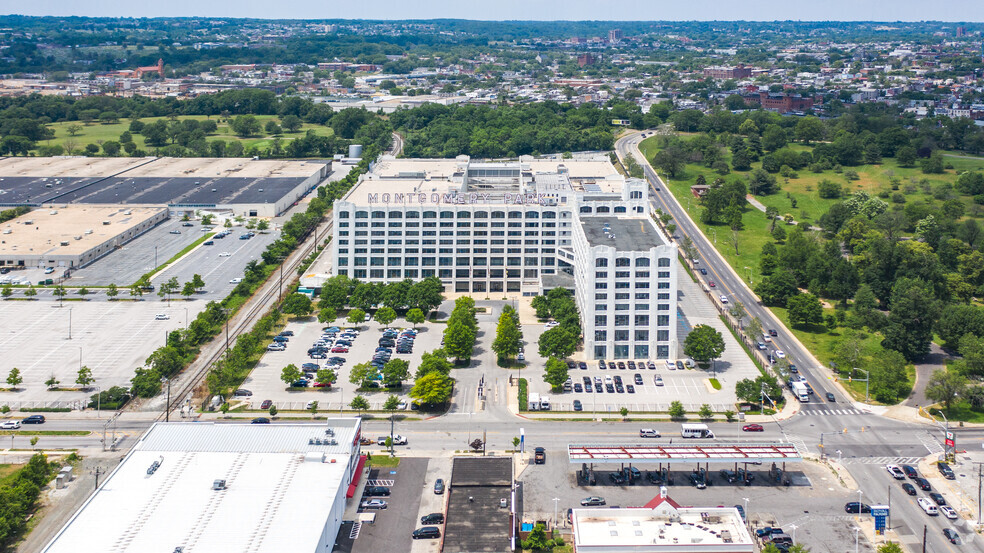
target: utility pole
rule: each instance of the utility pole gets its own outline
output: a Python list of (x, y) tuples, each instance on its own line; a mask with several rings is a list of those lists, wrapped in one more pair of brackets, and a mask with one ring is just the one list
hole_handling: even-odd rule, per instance
[(94, 492), (99, 490), (98, 489), (98, 484), (100, 473), (101, 475), (103, 471), (102, 471), (101, 467), (97, 466), (94, 471), (95, 479), (95, 483)]
[(924, 525), (923, 537), (922, 544), (922, 553), (926, 553), (927, 530), (927, 525)]
[(390, 444), (390, 450), (391, 456), (395, 456), (394, 443), (394, 415), (391, 411), (390, 421), (391, 420)]

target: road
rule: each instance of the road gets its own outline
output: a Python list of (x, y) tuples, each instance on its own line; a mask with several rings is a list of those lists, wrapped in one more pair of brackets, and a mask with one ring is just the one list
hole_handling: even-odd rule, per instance
[[(675, 198), (639, 150), (638, 145), (643, 140), (642, 132), (633, 132), (622, 137), (616, 143), (616, 151), (621, 158), (632, 154), (643, 168), (652, 190), (654, 206), (671, 215), (678, 228), (677, 233), (691, 237), (696, 250), (695, 268), (705, 268), (708, 272), (706, 279), (716, 281), (716, 294), (727, 296), (730, 302), (740, 301), (750, 317), (758, 317), (765, 329), (775, 329), (779, 335), (772, 339), (775, 347), (785, 352), (791, 364), (795, 364), (816, 392), (814, 399), (825, 409), (834, 409), (852, 401), (840, 388), (831, 382), (826, 369), (793, 337), (791, 332), (767, 309), (762, 306), (757, 296), (750, 290), (689, 217), (682, 206)], [(837, 404), (822, 403), (822, 398), (828, 390), (837, 397)]]
[(399, 133), (392, 133), (393, 141), (390, 149), (387, 153), (395, 157), (397, 157), (402, 153), (404, 142), (403, 138)]

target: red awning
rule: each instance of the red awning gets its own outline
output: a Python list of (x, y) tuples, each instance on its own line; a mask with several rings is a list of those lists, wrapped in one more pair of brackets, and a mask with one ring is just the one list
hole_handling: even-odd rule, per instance
[(359, 459), (354, 477), (347, 491), (346, 498), (353, 498), (367, 460), (367, 455), (361, 455)]

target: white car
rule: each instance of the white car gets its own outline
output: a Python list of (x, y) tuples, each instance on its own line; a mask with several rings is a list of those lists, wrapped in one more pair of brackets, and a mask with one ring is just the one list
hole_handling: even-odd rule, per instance
[(917, 501), (918, 505), (922, 508), (927, 515), (932, 516), (938, 516), (938, 507), (931, 501), (927, 498), (923, 497), (919, 497)]
[(781, 359), (786, 357), (786, 354), (781, 350), (776, 350), (775, 353), (775, 357)]
[(160, 313), (155, 315), (155, 320), (169, 320), (169, 315), (168, 315), (164, 313)]
[(49, 267), (44, 270), (44, 274), (50, 274), (54, 273), (55, 269), (53, 267)]
[(365, 501), (361, 502), (360, 508), (365, 509), (387, 509), (387, 502), (383, 500), (377, 499), (372, 499)]
[(235, 284), (241, 283), (243, 280), (243, 278), (239, 277), (229, 280), (231, 281), (228, 282)]
[(666, 361), (665, 359), (665, 364), (668, 370), (676, 370), (676, 366), (674, 362), (668, 359)]
[(661, 436), (659, 431), (654, 429), (648, 428), (640, 429), (639, 436), (645, 438), (660, 438)]
[(900, 480), (905, 480), (905, 474), (898, 465), (887, 465), (886, 469), (895, 479)]
[(725, 295), (721, 295), (720, 298), (721, 303), (726, 304), (730, 303), (729, 302), (728, 297)]
[(953, 520), (958, 518), (958, 516), (954, 509), (947, 505), (938, 506), (938, 511), (942, 513), (946, 518)]
[(768, 335), (763, 335), (762, 339), (763, 339), (764, 342), (771, 342), (772, 340), (772, 338)]
[(231, 253), (227, 252), (221, 252), (219, 255), (219, 257), (230, 257), (231, 255)]
[[(398, 434), (394, 434), (392, 440), (393, 445), (405, 445), (408, 443), (408, 439)], [(377, 439), (377, 445), (385, 445), (386, 438), (389, 436), (384, 436)]]
[(286, 348), (283, 344), (279, 343), (272, 343), (267, 346), (267, 350), (270, 351), (284, 351), (287, 349)]
[(556, 321), (549, 321), (543, 326), (547, 329), (553, 328), (557, 326), (559, 326), (560, 323)]
[(20, 421), (11, 420), (7, 420), (0, 423), (0, 429), (6, 430), (15, 429), (20, 429), (21, 425)]

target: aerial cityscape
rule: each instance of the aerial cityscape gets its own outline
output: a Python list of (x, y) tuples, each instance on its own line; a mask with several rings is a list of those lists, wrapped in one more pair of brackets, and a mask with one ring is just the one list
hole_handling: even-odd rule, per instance
[(679, 5), (661, 11), (633, 0), (614, 10), (580, 1), (477, 6), (439, 2), (347, 6), (332, 14), (306, 0), (275, 6), (225, 2), (144, 6), (98, 0), (84, 7), (43, 1), (0, 17), (0, 553), (592, 552), (605, 553), (984, 553), (984, 6), (955, 0), (932, 5), (833, 2), (799, 7), (767, 0), (748, 7)]

